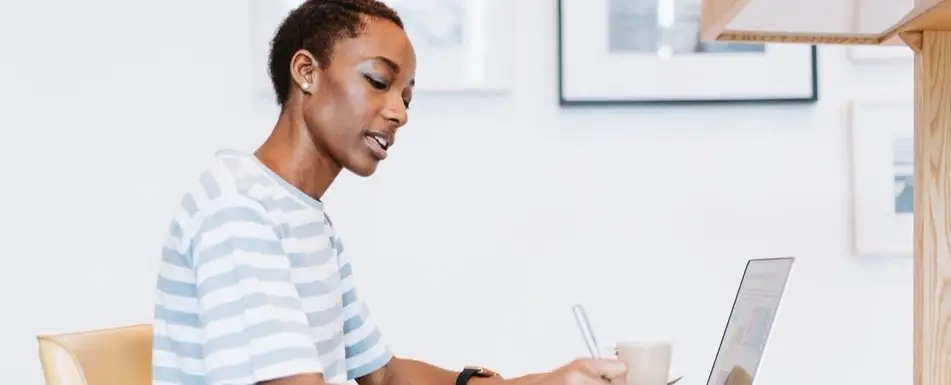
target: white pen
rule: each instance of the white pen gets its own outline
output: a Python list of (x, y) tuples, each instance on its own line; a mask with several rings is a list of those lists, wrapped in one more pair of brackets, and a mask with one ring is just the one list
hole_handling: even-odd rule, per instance
[(572, 308), (576, 321), (592, 358), (600, 358), (601, 356), (600, 351), (584, 309), (581, 305), (574, 305)]

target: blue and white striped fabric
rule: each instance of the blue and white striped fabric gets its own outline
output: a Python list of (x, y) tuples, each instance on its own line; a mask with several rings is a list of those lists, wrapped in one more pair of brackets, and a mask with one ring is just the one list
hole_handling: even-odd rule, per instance
[(310, 198), (266, 168), (253, 155), (231, 151), (221, 151), (184, 199), (169, 229), (160, 263), (154, 319), (153, 385), (246, 385), (302, 373), (322, 373), (327, 383), (342, 383), (370, 373), (384, 366), (392, 356), (355, 289), (351, 267), (320, 201)]

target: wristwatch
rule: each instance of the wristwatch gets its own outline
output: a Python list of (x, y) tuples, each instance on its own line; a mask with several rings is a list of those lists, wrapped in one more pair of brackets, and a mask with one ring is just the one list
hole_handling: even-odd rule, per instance
[(491, 370), (483, 367), (473, 366), (466, 366), (460, 373), (457, 378), (455, 385), (467, 385), (469, 381), (473, 376), (478, 377), (501, 377), (498, 373)]

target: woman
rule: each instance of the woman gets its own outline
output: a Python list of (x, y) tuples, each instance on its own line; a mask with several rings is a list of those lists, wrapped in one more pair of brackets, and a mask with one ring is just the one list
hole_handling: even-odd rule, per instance
[(417, 361), (392, 356), (355, 289), (351, 266), (320, 200), (342, 169), (364, 176), (371, 175), (395, 143), (396, 131), (407, 122), (407, 109), (411, 103), (416, 64), (414, 51), (395, 12), (376, 0), (309, 0), (287, 16), (272, 41), (270, 71), (281, 113), (271, 135), (253, 155), (228, 150), (219, 153), (192, 190), (187, 193), (171, 225), (163, 253), (158, 282), (154, 324), (153, 384), (242, 385), (260, 384), (317, 385), (355, 380), (361, 385), (437, 385), (496, 384), (593, 385), (623, 377), (627, 367), (616, 360), (579, 359), (557, 370), (505, 380), (486, 369), (472, 367), (456, 373)]

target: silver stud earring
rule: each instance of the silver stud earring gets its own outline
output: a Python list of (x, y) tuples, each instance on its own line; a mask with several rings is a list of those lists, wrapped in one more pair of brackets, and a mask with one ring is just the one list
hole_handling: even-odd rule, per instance
[(309, 90), (310, 85), (309, 83), (306, 83), (302, 84), (303, 91), (304, 90)]

